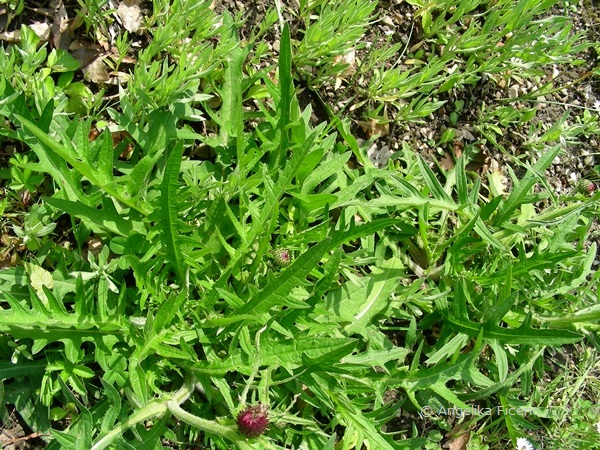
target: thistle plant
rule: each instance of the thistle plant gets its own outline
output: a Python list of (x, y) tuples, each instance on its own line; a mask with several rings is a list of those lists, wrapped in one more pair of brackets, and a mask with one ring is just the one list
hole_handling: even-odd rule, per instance
[(248, 437), (256, 437), (262, 435), (266, 430), (269, 424), (268, 413), (268, 408), (266, 405), (258, 404), (253, 406), (249, 406), (238, 414), (237, 419), (237, 425), (240, 432)]
[(269, 251), (269, 256), (275, 266), (279, 268), (284, 268), (288, 266), (292, 263), (293, 259), (291, 252), (285, 248), (278, 248), (273, 250)]
[[(457, 98), (484, 75), (499, 84), (516, 77), (532, 78), (551, 61), (570, 61), (577, 47), (562, 18), (541, 17), (555, 1), (412, 1), (419, 27), (410, 46), (392, 35), (368, 56), (365, 35), (381, 10), (377, 2), (300, 0), (296, 9), (279, 6), (280, 30), (259, 26), (259, 34), (279, 36), (279, 49), (246, 39), (233, 15), (219, 12), (208, 1), (156, 0), (144, 32), (126, 50), (146, 41), (129, 78), (93, 116), (86, 107), (71, 116), (57, 71), (57, 62), (29, 32), (19, 45), (0, 51), (0, 62), (9, 68), (0, 74), (0, 139), (23, 155), (6, 160), (14, 167), (0, 172), (0, 181), (9, 189), (30, 189), (29, 203), (1, 199), (0, 242), (24, 242), (2, 251), (0, 286), (0, 421), (18, 414), (49, 450), (182, 447), (252, 450), (440, 448), (454, 422), (414, 422), (414, 411), (425, 408), (484, 406), (532, 407), (540, 417), (474, 417), (466, 430), (487, 430), (473, 437), (484, 447), (511, 441), (528, 448), (522, 433), (549, 430), (552, 420), (543, 407), (562, 392), (565, 409), (599, 400), (595, 343), (599, 319), (597, 245), (592, 239), (599, 195), (558, 196), (545, 176), (570, 139), (563, 119), (543, 130), (532, 125), (523, 140), (520, 171), (507, 168), (510, 183), (500, 187), (492, 175), (469, 169), (469, 154), (487, 145), (501, 147), (503, 131), (533, 118), (534, 108), (481, 106), (480, 127), (481, 140), (464, 148), (443, 171), (404, 141), (383, 168), (375, 167), (354, 132), (353, 123), (329, 110), (328, 122), (319, 122), (301, 89), (325, 86), (344, 69), (336, 58), (355, 48), (358, 62), (353, 82), (345, 81), (367, 115), (397, 114), (397, 120), (423, 120), (450, 96)], [(599, 448), (596, 437), (576, 424), (568, 429), (589, 448)], [(455, 101), (450, 125), (458, 127), (468, 108), (468, 100)], [(596, 136), (598, 122), (590, 115), (572, 133)], [(580, 351), (576, 375), (566, 375), (575, 365), (554, 368), (573, 351)], [(87, 25), (99, 34), (113, 13), (104, 11)], [(595, 424), (599, 415), (590, 407), (580, 420)], [(448, 132), (445, 144), (458, 136)]]

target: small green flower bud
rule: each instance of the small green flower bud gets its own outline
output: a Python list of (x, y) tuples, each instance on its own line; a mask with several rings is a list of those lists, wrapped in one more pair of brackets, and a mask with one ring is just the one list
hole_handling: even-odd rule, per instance
[(577, 192), (584, 195), (592, 195), (596, 189), (596, 185), (592, 181), (585, 179), (581, 179), (577, 185)]
[(293, 262), (293, 258), (289, 250), (282, 248), (272, 250), (269, 254), (272, 259), (275, 266), (281, 268), (289, 266)]

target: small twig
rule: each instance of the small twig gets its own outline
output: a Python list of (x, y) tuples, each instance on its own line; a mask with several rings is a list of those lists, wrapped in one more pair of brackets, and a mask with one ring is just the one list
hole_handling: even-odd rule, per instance
[(31, 11), (37, 14), (39, 14), (49, 18), (54, 18), (54, 14), (51, 12), (43, 8), (33, 7), (31, 7), (27, 6), (26, 8)]
[(19, 442), (38, 438), (44, 436), (51, 436), (48, 434), (44, 434), (39, 432), (35, 432), (26, 436), (15, 438), (13, 438), (3, 444), (6, 446), (16, 444)]

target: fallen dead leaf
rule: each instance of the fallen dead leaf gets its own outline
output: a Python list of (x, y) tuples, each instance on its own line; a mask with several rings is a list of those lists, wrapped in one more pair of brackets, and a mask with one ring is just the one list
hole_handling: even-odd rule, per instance
[(347, 53), (343, 55), (336, 56), (334, 59), (334, 63), (338, 64), (339, 63), (348, 65), (341, 74), (340, 76), (345, 77), (343, 76), (353, 75), (356, 71), (356, 51), (353, 49)]
[(49, 24), (45, 22), (33, 22), (29, 27), (34, 31), (36, 35), (40, 38), (41, 42), (47, 42), (50, 36), (51, 28)]
[(389, 146), (385, 145), (380, 148), (376, 143), (373, 143), (369, 149), (367, 150), (367, 154), (370, 160), (376, 167), (381, 168), (385, 166), (388, 162), (391, 154)]
[(68, 50), (70, 45), (73, 40), (73, 36), (68, 25), (69, 20), (67, 11), (62, 0), (59, 0), (55, 9), (54, 20), (51, 29), (53, 37), (53, 44), (56, 49)]
[(465, 433), (457, 436), (454, 436), (444, 443), (442, 447), (451, 450), (466, 450), (468, 444), (470, 440), (470, 433)]
[(79, 40), (74, 41), (70, 47), (71, 55), (80, 63), (80, 67), (85, 67), (98, 57), (100, 53), (96, 45), (85, 43), (78, 39)]
[(4, 32), (0, 33), (0, 40), (10, 43), (18, 43), (21, 41), (20, 30), (16, 30), (14, 31), (8, 32)]
[(86, 66), (83, 69), (84, 76), (87, 80), (92, 82), (98, 84), (106, 83), (110, 78), (107, 67), (104, 62), (104, 56), (99, 56)]
[(378, 134), (380, 138), (389, 134), (389, 123), (385, 122), (378, 121), (377, 119), (371, 119), (367, 121), (357, 121), (357, 123), (366, 134), (369, 139)]
[(123, 0), (119, 5), (117, 10), (117, 14), (121, 20), (124, 28), (131, 33), (136, 33), (139, 29), (141, 24), (142, 18), (142, 14), (137, 0)]
[(459, 140), (454, 140), (453, 143), (452, 148), (452, 152), (455, 157), (456, 158), (460, 158), (462, 155), (464, 148), (464, 144)]
[(453, 168), (455, 164), (453, 159), (451, 155), (447, 152), (445, 152), (441, 159), (440, 158), (439, 164), (442, 169), (448, 172), (449, 171)]
[(334, 58), (334, 64), (346, 64), (346, 66), (342, 72), (336, 77), (335, 84), (335, 90), (338, 90), (345, 79), (345, 77), (351, 76), (356, 73), (356, 52), (353, 48), (352, 50), (344, 55), (340, 55)]
[(495, 159), (491, 159), (490, 166), (490, 172), (489, 179), (491, 183), (495, 189), (497, 194), (502, 194), (506, 193), (507, 184), (508, 184), (507, 180), (502, 171), (498, 163)]
[(476, 172), (486, 167), (488, 163), (489, 155), (482, 149), (479, 153), (475, 155), (471, 161), (467, 164), (465, 168), (467, 171), (471, 171)]

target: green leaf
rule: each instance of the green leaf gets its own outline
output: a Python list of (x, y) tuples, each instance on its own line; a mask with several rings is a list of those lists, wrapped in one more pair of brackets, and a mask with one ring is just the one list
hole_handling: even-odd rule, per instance
[(459, 320), (449, 314), (447, 306), (444, 299), (437, 299), (436, 304), (446, 323), (453, 329), (458, 332), (463, 333), (475, 339), (482, 331), (485, 341), (496, 340), (501, 343), (508, 344), (542, 345), (551, 346), (557, 346), (579, 342), (584, 336), (568, 330), (534, 329), (530, 327), (531, 316), (527, 316), (519, 328), (513, 329), (502, 328), (495, 324), (489, 323), (482, 324), (473, 322), (468, 320)]
[(315, 187), (340, 170), (340, 169), (348, 160), (352, 154), (351, 152), (346, 152), (340, 155), (336, 155), (326, 161), (327, 162), (322, 163), (309, 174), (303, 182), (301, 190), (302, 194), (309, 194)]
[(280, 42), (280, 51), (278, 64), (279, 74), (280, 100), (278, 106), (277, 112), (279, 116), (278, 128), (281, 133), (281, 139), (279, 149), (279, 157), (283, 158), (289, 144), (288, 127), (290, 120), (292, 95), (292, 80), (291, 65), (292, 61), (290, 33), (288, 24), (286, 23), (282, 31)]
[(156, 314), (153, 325), (153, 329), (155, 333), (159, 333), (162, 329), (170, 326), (173, 319), (179, 311), (184, 301), (188, 300), (187, 292), (183, 289), (178, 295), (169, 297), (167, 300), (163, 302)]
[(503, 346), (499, 344), (496, 340), (490, 340), (489, 343), (490, 346), (494, 352), (495, 356), (495, 360), (498, 368), (498, 378), (500, 382), (505, 381), (508, 375), (508, 360), (507, 356), (506, 351)]
[[(371, 268), (373, 274), (364, 281), (363, 287), (354, 293), (356, 297), (352, 299), (352, 303), (356, 305), (356, 300), (360, 300), (361, 304), (358, 310), (353, 311), (352, 324), (349, 328), (352, 329), (353, 325), (366, 326), (371, 323), (371, 321), (375, 315), (381, 313), (389, 304), (389, 298), (398, 285), (398, 280), (405, 275), (404, 271), (401, 267), (400, 261), (394, 260), (386, 261), (383, 267)], [(349, 305), (344, 305), (343, 309), (347, 315), (348, 310), (354, 309)]]
[[(39, 144), (46, 148), (69, 164), (80, 174), (87, 179), (94, 185), (107, 193), (120, 202), (145, 215), (148, 213), (135, 202), (123, 196), (121, 191), (112, 183), (106, 184), (101, 181), (113, 176), (112, 175), (104, 174), (99, 177), (98, 172), (92, 161), (80, 160), (80, 154), (76, 153), (71, 142), (66, 141), (65, 144), (60, 144), (52, 138), (36, 125), (21, 115), (15, 114), (15, 118), (20, 122), (25, 130), (32, 135), (28, 140), (31, 144), (33, 148), (39, 147)], [(72, 172), (63, 164), (58, 165), (58, 161), (53, 158), (54, 163), (53, 165), (66, 180), (71, 180), (70, 184), (74, 193), (82, 192), (80, 185), (75, 185)], [(72, 122), (76, 132), (83, 124)], [(64, 139), (68, 140), (68, 135), (62, 128), (60, 131)], [(89, 145), (89, 140), (83, 144), (84, 149), (80, 149), (85, 155), (85, 150)], [(78, 198), (82, 202), (84, 198), (79, 193)], [(55, 172), (52, 176), (59, 177), (58, 182), (60, 179), (59, 174)]]
[(402, 364), (407, 355), (410, 353), (410, 349), (395, 347), (379, 350), (369, 349), (367, 351), (353, 355), (344, 357), (341, 362), (342, 364), (361, 365), (372, 367), (384, 367), (387, 362), (394, 361), (398, 364)]
[(529, 191), (533, 186), (538, 178), (540, 173), (549, 167), (554, 159), (560, 152), (562, 147), (558, 145), (546, 152), (545, 152), (533, 167), (528, 170), (523, 179), (515, 183), (514, 187), (508, 199), (500, 204), (498, 215), (495, 218), (494, 223), (497, 227), (508, 221), (515, 210), (527, 200)]
[[(243, 48), (238, 45), (230, 54), (225, 71), (223, 87), (219, 91), (222, 102), (218, 115), (218, 122), (220, 126), (219, 139), (221, 145), (228, 146), (232, 144), (233, 139), (237, 139), (238, 155), (238, 162), (242, 156), (243, 142), (242, 134), (243, 128), (242, 103), (243, 75), (243, 64), (248, 52), (248, 48)], [(223, 22), (230, 39), (237, 41), (237, 32), (230, 14), (227, 13), (223, 15)]]
[(183, 153), (183, 144), (180, 140), (172, 150), (169, 156), (161, 185), (160, 210), (158, 214), (158, 219), (159, 225), (164, 232), (162, 241), (165, 246), (169, 261), (177, 276), (179, 282), (182, 287), (186, 284), (186, 273), (179, 235), (180, 219), (178, 219), (178, 210), (177, 193), (179, 185), (179, 171)]
[(374, 425), (372, 421), (367, 419), (364, 415), (345, 395), (338, 392), (332, 393), (336, 406), (337, 411), (340, 417), (347, 426), (346, 432), (353, 428), (360, 432), (364, 437), (358, 444), (357, 448), (361, 448), (368, 441), (367, 448), (371, 448), (383, 450), (395, 450), (395, 448)]
[(335, 204), (332, 206), (352, 206), (375, 207), (393, 207), (398, 210), (402, 210), (416, 208), (426, 205), (428, 205), (433, 209), (452, 211), (459, 209), (459, 205), (458, 205), (452, 201), (438, 200), (430, 198), (411, 196), (413, 197), (400, 197), (384, 194), (377, 198), (369, 201), (361, 200), (352, 200), (344, 202), (341, 204)]
[(306, 276), (317, 266), (324, 254), (330, 246), (329, 240), (325, 240), (311, 248), (293, 262), (280, 276), (261, 291), (234, 314), (236, 315), (253, 313), (259, 314), (267, 311), (277, 305), (282, 306), (286, 305), (290, 306), (293, 304), (288, 296), (293, 289), (304, 284)]
[(124, 219), (117, 213), (113, 210), (97, 209), (86, 205), (76, 201), (70, 201), (57, 198), (45, 198), (44, 201), (50, 205), (72, 216), (77, 217), (88, 222), (92, 227), (95, 226), (102, 230), (107, 231), (126, 237), (134, 232), (134, 225), (133, 221)]
[(387, 228), (398, 227), (403, 235), (407, 237), (417, 234), (417, 230), (411, 225), (407, 224), (401, 220), (397, 219), (378, 219), (356, 226), (353, 221), (352, 221), (348, 230), (342, 231), (332, 230), (331, 235), (331, 240), (330, 249), (335, 249), (340, 245), (349, 241), (368, 236)]
[(0, 380), (22, 377), (35, 377), (43, 375), (47, 366), (47, 362), (44, 360), (42, 361), (21, 361), (16, 365), (9, 361), (0, 362)]
[(262, 366), (274, 368), (280, 366), (290, 370), (300, 367), (303, 363), (303, 356), (315, 360), (326, 354), (347, 346), (356, 340), (348, 338), (334, 338), (300, 337), (293, 340), (274, 341), (260, 347), (260, 353), (257, 357), (257, 361), (249, 361), (247, 355), (238, 350), (226, 359), (208, 362), (203, 361), (194, 366), (193, 370), (201, 374), (222, 375), (231, 371), (235, 371), (247, 374), (251, 373), (256, 362)]
[(344, 322), (350, 323), (348, 329), (352, 330), (355, 326), (366, 327), (376, 315), (382, 312), (389, 304), (389, 297), (398, 285), (398, 278), (404, 275), (404, 271), (399, 266), (399, 261), (392, 260), (385, 263), (384, 267), (380, 268), (371, 267), (373, 274), (360, 280), (362, 285), (358, 286), (349, 282), (344, 284), (340, 290), (334, 292), (334, 296), (327, 299), (326, 307), (340, 318)]
[(77, 363), (81, 359), (82, 344), (87, 341), (94, 342), (97, 347), (106, 348), (106, 340), (123, 334), (125, 330), (117, 320), (101, 321), (88, 314), (70, 313), (65, 313), (58, 310), (48, 311), (32, 291), (30, 300), (34, 306), (32, 309), (26, 309), (9, 293), (4, 294), (12, 309), (0, 311), (0, 332), (4, 332), (16, 339), (28, 338), (34, 340), (34, 346), (37, 352), (49, 342), (63, 342), (65, 346), (65, 354), (70, 362)]
[(421, 174), (424, 178), (426, 183), (430, 190), (434, 198), (440, 201), (445, 202), (449, 204), (453, 203), (452, 198), (446, 193), (444, 189), (427, 163), (422, 157), (423, 156), (418, 155), (417, 161)]
[(54, 49), (48, 56), (48, 66), (55, 72), (63, 72), (74, 71), (80, 68), (79, 61), (72, 56), (67, 52), (63, 50), (59, 49)]

